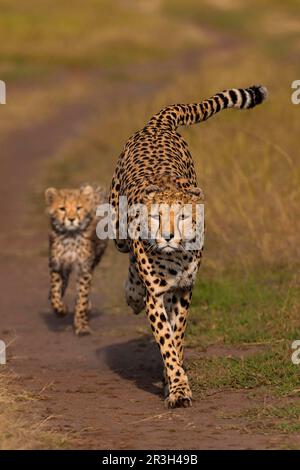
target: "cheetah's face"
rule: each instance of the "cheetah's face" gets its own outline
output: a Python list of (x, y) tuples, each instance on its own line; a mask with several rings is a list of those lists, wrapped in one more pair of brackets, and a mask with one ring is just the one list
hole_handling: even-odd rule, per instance
[(148, 215), (148, 224), (150, 231), (150, 238), (149, 242), (156, 251), (167, 253), (171, 253), (175, 251), (185, 251), (186, 242), (191, 241), (195, 238), (197, 229), (196, 212), (197, 203), (203, 202), (203, 194), (200, 188), (193, 188), (189, 191), (185, 190), (177, 191), (154, 189), (156, 187), (151, 186), (147, 201)]
[(48, 188), (45, 193), (47, 207), (47, 211), (50, 216), (52, 224), (57, 231), (62, 232), (70, 232), (70, 233), (85, 229), (93, 218), (95, 210), (94, 207), (94, 189), (90, 186), (86, 185), (79, 189), (69, 190), (67, 189), (59, 190), (52, 188)]

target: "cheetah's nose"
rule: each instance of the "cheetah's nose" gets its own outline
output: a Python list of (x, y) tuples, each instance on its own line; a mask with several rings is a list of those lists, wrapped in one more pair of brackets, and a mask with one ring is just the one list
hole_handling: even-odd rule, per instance
[(70, 217), (68, 218), (71, 223), (73, 223), (75, 219), (74, 217)]
[(173, 239), (174, 237), (174, 233), (169, 233), (165, 235), (164, 234), (164, 239), (167, 241), (169, 241)]

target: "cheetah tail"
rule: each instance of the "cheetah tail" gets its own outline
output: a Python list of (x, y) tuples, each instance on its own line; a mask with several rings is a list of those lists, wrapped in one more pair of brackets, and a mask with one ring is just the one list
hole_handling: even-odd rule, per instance
[(169, 106), (163, 109), (150, 120), (148, 124), (167, 127), (175, 131), (178, 126), (195, 124), (206, 120), (223, 109), (231, 108), (248, 109), (252, 108), (266, 100), (268, 94), (266, 87), (255, 85), (250, 87), (242, 89), (229, 89), (219, 93), (208, 99), (196, 104), (181, 105), (181, 104)]

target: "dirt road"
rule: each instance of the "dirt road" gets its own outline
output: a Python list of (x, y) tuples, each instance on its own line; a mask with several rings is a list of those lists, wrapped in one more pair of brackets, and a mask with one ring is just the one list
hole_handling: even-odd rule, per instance
[[(91, 318), (91, 324), (94, 334), (90, 337), (76, 338), (72, 331), (72, 315), (62, 320), (55, 317), (50, 310), (48, 302), (47, 234), (44, 230), (30, 230), (30, 220), (34, 210), (28, 196), (42, 161), (59, 151), (67, 139), (77, 138), (88, 120), (93, 117), (95, 107), (91, 92), (89, 101), (71, 103), (45, 121), (17, 130), (2, 142), (0, 185), (0, 208), (2, 225), (0, 277), (2, 294), (0, 300), (1, 319), (0, 337), (8, 342), (13, 341), (8, 351), (8, 366), (20, 376), (18, 387), (38, 394), (41, 399), (33, 402), (28, 410), (28, 415), (40, 420), (45, 428), (69, 434), (71, 446), (75, 448), (126, 449), (198, 449), (277, 448), (284, 443), (282, 436), (268, 437), (262, 434), (243, 434), (233, 428), (239, 418), (224, 421), (221, 414), (232, 413), (250, 405), (245, 393), (216, 394), (204, 400), (195, 399), (192, 409), (167, 410), (163, 406), (161, 382), (161, 363), (157, 348), (150, 335), (145, 314), (135, 317), (124, 303), (122, 289), (126, 273), (126, 256), (117, 253), (110, 247), (94, 282), (93, 303), (96, 307)], [(102, 110), (112, 106), (121, 95), (134, 100), (142, 95), (149, 100), (153, 90), (143, 88), (141, 84), (125, 84), (126, 92), (100, 94), (98, 103)], [(118, 308), (110, 308), (111, 300)]]

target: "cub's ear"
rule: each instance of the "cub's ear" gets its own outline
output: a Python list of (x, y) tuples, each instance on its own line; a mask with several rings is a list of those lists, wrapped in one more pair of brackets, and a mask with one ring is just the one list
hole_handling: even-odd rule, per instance
[(94, 187), (94, 189), (95, 199), (97, 203), (107, 202), (108, 200), (108, 194), (106, 190), (102, 187), (98, 185)]
[(202, 189), (198, 187), (191, 187), (193, 188), (188, 188), (188, 193), (189, 193), (197, 198), (197, 199), (204, 200), (204, 193)]
[(45, 200), (47, 205), (53, 204), (52, 203), (57, 195), (57, 189), (50, 187), (45, 190)]
[(80, 187), (80, 192), (85, 196), (90, 196), (94, 195), (94, 189), (91, 185), (87, 184), (85, 184)]
[(152, 184), (154, 185), (150, 185), (145, 188), (144, 193), (145, 195), (149, 196), (154, 193), (159, 192), (161, 190), (159, 186)]

